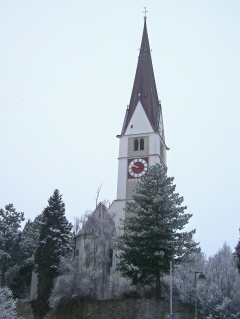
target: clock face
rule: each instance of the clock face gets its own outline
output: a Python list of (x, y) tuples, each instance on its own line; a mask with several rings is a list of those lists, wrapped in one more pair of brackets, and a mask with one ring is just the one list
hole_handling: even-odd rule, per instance
[(139, 178), (143, 176), (147, 173), (148, 167), (148, 158), (137, 158), (135, 159), (129, 159), (128, 162), (128, 178)]

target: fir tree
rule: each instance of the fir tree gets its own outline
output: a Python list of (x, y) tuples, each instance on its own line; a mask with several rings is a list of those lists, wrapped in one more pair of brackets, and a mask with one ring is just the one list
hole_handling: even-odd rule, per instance
[(17, 212), (13, 205), (14, 204), (10, 204), (5, 206), (5, 210), (0, 208), (0, 270), (1, 276), (0, 285), (2, 288), (5, 284), (5, 275), (7, 270), (11, 267), (20, 263), (21, 256), (20, 251), (20, 245), (19, 247), (21, 237), (21, 233), (19, 229), (21, 226), (21, 222), (24, 221), (24, 212)]
[(40, 228), (39, 245), (36, 250), (35, 257), (36, 270), (38, 274), (38, 295), (37, 299), (33, 304), (33, 309), (36, 314), (41, 317), (49, 310), (48, 301), (53, 285), (54, 278), (59, 274), (59, 265), (61, 257), (67, 255), (71, 250), (71, 224), (69, 224), (65, 216), (65, 205), (62, 200), (62, 195), (56, 189), (48, 202), (48, 206), (43, 211), (41, 224)]
[(39, 243), (39, 235), (42, 213), (35, 218), (33, 222), (30, 220), (27, 221), (21, 233), (20, 249), (21, 257), (21, 262), (17, 273), (13, 276), (9, 276), (8, 280), (8, 284), (14, 295), (14, 297), (21, 298), (30, 293), (30, 289), (32, 273), (34, 265), (34, 254)]
[(21, 242), (20, 244), (23, 261), (24, 265), (26, 263), (32, 263), (33, 265), (34, 259), (34, 254), (39, 244), (39, 235), (42, 218), (42, 214), (40, 214), (32, 221), (28, 219), (22, 231), (21, 236)]
[(235, 253), (237, 261), (237, 266), (240, 274), (240, 240), (239, 240), (237, 245), (235, 249)]
[(126, 210), (126, 218), (122, 223), (123, 234), (118, 238), (118, 247), (120, 251), (118, 267), (124, 277), (132, 279), (134, 283), (151, 284), (155, 282), (157, 298), (161, 296), (161, 277), (169, 272), (169, 266), (171, 259), (175, 264), (180, 262), (185, 256), (191, 252), (198, 251), (197, 244), (191, 239), (196, 230), (188, 232), (182, 231), (192, 215), (185, 212), (186, 207), (181, 206), (184, 197), (179, 197), (179, 194), (175, 193), (175, 185), (173, 185), (174, 178), (166, 176), (167, 169), (158, 164), (149, 168), (148, 175), (142, 178), (139, 182), (135, 190), (133, 197), (134, 201), (128, 202)]

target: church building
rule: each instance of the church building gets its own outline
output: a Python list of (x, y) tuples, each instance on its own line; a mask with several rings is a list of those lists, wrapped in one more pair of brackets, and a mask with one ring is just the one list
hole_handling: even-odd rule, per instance
[[(98, 299), (108, 299), (117, 294), (126, 283), (131, 285), (132, 283), (121, 277), (121, 274), (115, 270), (118, 262), (114, 238), (119, 235), (119, 227), (128, 214), (125, 209), (128, 202), (132, 200), (133, 191), (137, 184), (138, 180), (148, 174), (148, 167), (157, 164), (166, 165), (166, 152), (167, 148), (165, 141), (162, 111), (161, 104), (158, 97), (153, 68), (145, 15), (144, 20), (144, 25), (136, 72), (129, 106), (127, 108), (122, 128), (121, 134), (117, 136), (119, 140), (118, 174), (117, 191), (117, 197), (108, 209), (103, 203), (99, 203), (95, 210), (88, 217), (87, 221), (78, 232), (75, 237), (74, 257), (78, 260), (78, 269), (80, 277), (89, 276), (94, 272), (96, 287), (89, 292), (87, 291), (92, 288), (87, 285), (85, 291), (86, 295), (94, 294), (93, 298)], [(37, 274), (33, 272), (30, 298), (33, 300), (37, 297)], [(82, 280), (81, 287), (84, 281)]]
[[(93, 213), (93, 216), (104, 216), (103, 211), (105, 212), (105, 217), (107, 211), (114, 216), (113, 218), (115, 227), (110, 229), (115, 232), (114, 236), (119, 235), (119, 228), (121, 221), (125, 219), (127, 214), (125, 209), (128, 201), (132, 200), (133, 191), (139, 179), (148, 174), (148, 167), (158, 163), (162, 165), (166, 166), (166, 150), (168, 149), (165, 143), (163, 120), (161, 104), (159, 100), (155, 80), (152, 62), (146, 22), (146, 15), (144, 18), (144, 25), (136, 72), (129, 106), (127, 108), (122, 128), (121, 134), (117, 136), (119, 140), (118, 174), (117, 191), (117, 197), (108, 209), (100, 203)], [(116, 266), (118, 261), (116, 256), (117, 252), (113, 245), (109, 244), (106, 239), (106, 247), (100, 249), (105, 251), (105, 257), (107, 249), (110, 257), (106, 263), (101, 265), (104, 276), (104, 292), (102, 292), (99, 299), (106, 299), (111, 297), (114, 293), (111, 293), (113, 286), (120, 287), (127, 283), (116, 270)], [(86, 245), (87, 232), (83, 228), (76, 236), (75, 241), (76, 245), (74, 254), (80, 257), (81, 272), (92, 266), (86, 263), (87, 258)], [(103, 224), (100, 219), (99, 224)], [(93, 240), (92, 245), (96, 245)], [(108, 279), (106, 280), (106, 273)]]

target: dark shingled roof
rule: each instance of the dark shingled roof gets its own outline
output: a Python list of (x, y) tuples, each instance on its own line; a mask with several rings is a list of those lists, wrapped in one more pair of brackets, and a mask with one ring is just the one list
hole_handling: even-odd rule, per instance
[(158, 131), (159, 127), (159, 120), (161, 108), (158, 98), (157, 90), (155, 82), (150, 49), (147, 30), (146, 20), (145, 18), (141, 46), (140, 51), (134, 83), (131, 97), (129, 106), (127, 110), (121, 134), (124, 134), (134, 112), (138, 102), (140, 100), (154, 131)]

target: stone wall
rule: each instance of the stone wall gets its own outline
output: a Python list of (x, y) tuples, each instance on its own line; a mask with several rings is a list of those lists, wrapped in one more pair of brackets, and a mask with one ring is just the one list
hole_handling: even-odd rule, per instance
[[(165, 314), (169, 314), (169, 300), (140, 299), (122, 299), (120, 300), (85, 301), (73, 301), (60, 306), (56, 311), (51, 311), (46, 319), (117, 319), (165, 319)], [(194, 319), (194, 309), (174, 301), (173, 306), (173, 311), (180, 314), (180, 319)], [(199, 315), (198, 319), (204, 318)]]

